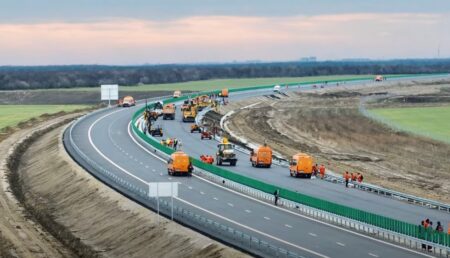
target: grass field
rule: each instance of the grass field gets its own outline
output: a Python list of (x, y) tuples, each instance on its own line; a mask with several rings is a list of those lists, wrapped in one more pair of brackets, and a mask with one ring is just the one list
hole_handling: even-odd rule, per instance
[[(179, 90), (183, 91), (187, 90), (192, 91), (198, 91), (219, 89), (226, 88), (238, 88), (255, 86), (279, 84), (289, 83), (321, 81), (343, 79), (353, 79), (357, 78), (366, 79), (371, 79), (375, 77), (372, 75), (335, 75), (333, 76), (321, 76), (299, 77), (282, 77), (262, 78), (240, 79), (225, 79), (209, 80), (163, 84), (155, 84), (135, 86), (120, 86), (120, 91), (170, 91)], [(100, 87), (87, 88), (82, 88), (60, 89), (57, 90), (72, 91), (99, 91)]]
[(450, 142), (450, 106), (444, 106), (440, 107), (418, 107), (396, 108), (390, 108), (372, 109), (371, 112), (380, 117), (386, 122), (394, 127), (407, 131), (426, 136), (439, 140)]
[(0, 105), (0, 129), (9, 126), (14, 126), (23, 121), (29, 120), (34, 117), (38, 117), (41, 115), (46, 113), (49, 114), (57, 113), (61, 111), (65, 111), (68, 112), (89, 107), (90, 106), (84, 105)]

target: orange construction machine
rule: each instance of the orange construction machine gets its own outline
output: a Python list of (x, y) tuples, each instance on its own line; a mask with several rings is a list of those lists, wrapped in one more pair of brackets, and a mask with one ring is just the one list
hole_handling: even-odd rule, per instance
[(175, 118), (175, 105), (173, 104), (167, 104), (163, 106), (162, 114), (163, 116), (163, 120), (170, 119), (170, 120), (174, 120)]
[(227, 88), (224, 89), (223, 88), (219, 94), (219, 97), (228, 97), (229, 94), (227, 93), (229, 93)]
[(172, 154), (168, 162), (168, 174), (171, 175), (186, 175), (190, 176), (193, 170), (193, 167), (190, 159), (188, 155), (185, 153), (181, 151), (177, 151)]
[(299, 154), (294, 155), (290, 161), (290, 167), (289, 165), (290, 174), (291, 176), (298, 177), (302, 177), (311, 178), (311, 176), (313, 172), (313, 158), (307, 154), (303, 153), (297, 153)]
[(201, 155), (200, 158), (202, 162), (209, 164), (213, 164), (214, 163), (214, 159), (213, 156), (209, 155)]
[(253, 149), (251, 153), (250, 160), (251, 162), (253, 167), (265, 167), (270, 168), (272, 164), (272, 149), (265, 144), (262, 146), (258, 147), (255, 152)]

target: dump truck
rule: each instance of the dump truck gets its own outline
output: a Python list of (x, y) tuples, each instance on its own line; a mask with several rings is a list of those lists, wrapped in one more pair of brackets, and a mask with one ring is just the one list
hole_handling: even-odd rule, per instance
[(125, 97), (118, 100), (118, 106), (121, 107), (128, 107), (135, 106), (136, 104), (134, 98), (131, 96), (125, 96)]
[(300, 153), (293, 155), (289, 163), (290, 176), (297, 177), (302, 177), (311, 178), (311, 176), (313, 172), (313, 159), (310, 155), (303, 153)]
[(190, 105), (189, 108), (185, 109), (183, 112), (183, 116), (182, 121), (185, 122), (195, 122), (195, 120), (197, 113), (197, 109), (195, 105)]
[(172, 176), (173, 175), (185, 175), (189, 176), (192, 174), (193, 168), (192, 163), (189, 156), (185, 153), (181, 151), (177, 151), (172, 154), (171, 155), (169, 160), (168, 161), (168, 174)]
[(224, 138), (223, 138), (222, 142), (218, 146), (218, 150), (216, 154), (216, 164), (219, 165), (223, 165), (223, 163), (229, 163), (230, 166), (236, 166), (237, 160), (236, 154), (234, 152), (234, 145), (230, 143), (229, 143), (228, 139)]
[(175, 105), (173, 104), (165, 104), (162, 111), (163, 116), (163, 120), (168, 120), (166, 119), (173, 120), (175, 119)]
[(265, 167), (270, 168), (272, 164), (272, 149), (265, 144), (261, 146), (255, 150), (252, 150), (250, 157), (250, 161), (253, 167)]
[(219, 94), (219, 97), (224, 97), (222, 98), (228, 97), (229, 93), (227, 88), (224, 89), (223, 88)]
[(173, 98), (177, 98), (181, 97), (181, 91), (177, 90), (175, 92), (174, 90), (173, 97)]

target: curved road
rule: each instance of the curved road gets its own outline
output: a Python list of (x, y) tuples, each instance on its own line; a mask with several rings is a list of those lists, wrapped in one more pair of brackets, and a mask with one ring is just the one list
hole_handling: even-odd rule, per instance
[[(205, 180), (199, 176), (187, 177), (168, 177), (165, 161), (152, 153), (151, 149), (141, 143), (131, 134), (129, 125), (132, 114), (138, 109), (134, 108), (113, 108), (94, 113), (84, 118), (69, 128), (64, 137), (66, 146), (71, 155), (82, 165), (92, 170), (77, 154), (70, 145), (69, 137), (72, 137), (78, 148), (91, 159), (104, 168), (116, 175), (127, 178), (127, 182), (134, 185), (144, 187), (150, 182), (173, 181), (179, 182), (179, 197), (175, 199), (175, 205), (187, 209), (225, 225), (229, 226), (279, 247), (286, 249), (305, 257), (421, 257), (427, 255), (388, 243), (344, 229), (308, 218), (294, 212), (285, 210), (240, 194)], [(213, 143), (204, 141), (202, 146), (199, 140), (186, 131), (187, 124), (183, 124), (177, 120), (166, 123), (164, 128), (167, 132), (183, 139), (185, 149), (192, 153), (197, 148), (213, 148)], [(247, 170), (246, 158), (241, 156), (238, 169)], [(335, 194), (342, 191), (338, 189), (334, 189)], [(192, 140), (192, 149), (188, 146)], [(238, 96), (245, 97), (247, 93)]]

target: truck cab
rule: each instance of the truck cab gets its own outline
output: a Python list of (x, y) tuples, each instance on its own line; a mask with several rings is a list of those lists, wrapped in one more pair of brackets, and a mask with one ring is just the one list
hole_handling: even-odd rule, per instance
[(310, 155), (303, 153), (298, 153), (291, 157), (289, 164), (290, 176), (297, 177), (302, 177), (311, 178), (313, 171), (312, 166), (313, 168), (313, 159)]
[(216, 164), (219, 165), (223, 165), (223, 163), (229, 163), (230, 166), (236, 166), (237, 160), (236, 155), (234, 152), (234, 145), (228, 142), (228, 141), (225, 137), (222, 141), (222, 143), (218, 145), (218, 150), (216, 154)]
[(281, 89), (280, 85), (275, 85), (273, 89), (273, 92), (278, 93), (279, 93)]
[(172, 153), (169, 160), (168, 161), (168, 174), (172, 176), (173, 175), (185, 175), (190, 176), (193, 170), (193, 167), (189, 156), (185, 153), (181, 151), (179, 151)]
[(272, 164), (272, 149), (265, 144), (264, 146), (260, 146), (260, 147), (255, 150), (257, 151), (252, 150), (250, 158), (251, 163), (253, 167), (265, 167), (270, 168)]
[(174, 90), (173, 97), (173, 98), (177, 98), (181, 97), (181, 91), (177, 90), (175, 92)]
[(163, 120), (170, 119), (170, 120), (174, 120), (175, 118), (175, 105), (173, 104), (167, 104), (165, 105), (164, 105), (162, 113), (163, 115)]

